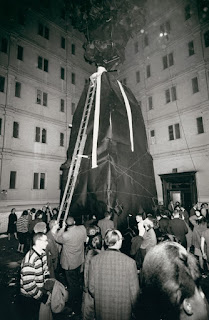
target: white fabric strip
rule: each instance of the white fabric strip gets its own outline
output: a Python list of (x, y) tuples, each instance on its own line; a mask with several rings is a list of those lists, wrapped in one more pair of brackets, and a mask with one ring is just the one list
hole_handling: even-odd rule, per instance
[(96, 86), (97, 84), (96, 91), (95, 107), (94, 118), (93, 136), (92, 151), (92, 168), (96, 168), (98, 166), (97, 163), (97, 151), (98, 135), (99, 129), (100, 111), (100, 107), (101, 87), (101, 77), (103, 72), (106, 72), (106, 69), (103, 67), (98, 67), (98, 71), (91, 76), (90, 79), (97, 82)]
[(132, 115), (130, 105), (128, 99), (124, 90), (120, 82), (117, 80), (118, 83), (124, 100), (127, 113), (129, 126), (130, 138), (131, 146), (131, 150), (133, 153), (134, 149), (133, 134)]

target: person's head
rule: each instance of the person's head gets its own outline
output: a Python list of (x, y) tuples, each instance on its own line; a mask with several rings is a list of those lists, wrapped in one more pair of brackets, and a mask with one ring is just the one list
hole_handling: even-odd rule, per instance
[(196, 216), (199, 217), (201, 216), (201, 212), (198, 210), (196, 210), (195, 213)]
[(58, 209), (57, 208), (53, 208), (52, 212), (54, 216), (55, 215), (58, 214)]
[(37, 213), (36, 212), (36, 210), (37, 209), (34, 208), (30, 209), (30, 212), (33, 214)]
[(120, 249), (122, 245), (122, 241), (123, 239), (122, 235), (120, 231), (115, 229), (109, 229), (108, 231), (107, 229), (104, 240), (107, 247), (109, 248)]
[(52, 231), (56, 231), (59, 227), (59, 223), (55, 220), (51, 220), (49, 223), (49, 229)]
[(42, 210), (38, 210), (35, 215), (35, 218), (38, 219), (42, 219), (43, 215), (43, 214)]
[(12, 208), (11, 211), (12, 214), (14, 214), (16, 210), (15, 208)]
[(141, 275), (141, 282), (142, 298), (143, 304), (148, 313), (153, 313), (152, 316), (146, 319), (181, 320), (186, 319), (199, 320), (207, 320), (209, 315), (208, 312), (208, 306), (203, 293), (200, 287), (200, 282), (201, 276), (197, 261), (194, 256), (187, 252), (185, 248), (176, 242), (162, 242), (149, 250), (145, 257), (143, 264)]
[(111, 212), (107, 211), (104, 213), (104, 217), (107, 219), (111, 219), (111, 215), (112, 216)]
[(102, 246), (102, 238), (101, 234), (97, 234), (97, 235), (90, 237), (89, 238), (89, 242), (88, 244), (90, 249), (96, 249), (101, 250)]
[(36, 223), (33, 229), (34, 233), (41, 233), (39, 232), (46, 234), (47, 230), (47, 226), (45, 222), (41, 221), (37, 223)]
[(24, 210), (22, 213), (22, 216), (27, 216), (28, 214), (28, 210)]
[(179, 210), (175, 209), (173, 213), (173, 217), (175, 218), (179, 218), (180, 214), (179, 216)]
[(145, 219), (143, 223), (147, 231), (148, 230), (152, 228), (154, 228), (154, 225), (155, 221), (154, 217), (150, 214), (151, 215), (148, 215), (146, 219)]
[(46, 212), (47, 207), (45, 206), (43, 206), (42, 209), (43, 212)]
[(47, 237), (44, 233), (40, 232), (36, 233), (33, 237), (33, 243), (36, 248), (40, 251), (42, 251), (46, 249), (48, 242)]
[(68, 227), (73, 226), (75, 225), (75, 221), (73, 217), (71, 217), (71, 216), (67, 218), (66, 223)]
[(138, 223), (142, 221), (143, 219), (143, 213), (139, 212), (136, 214), (136, 222)]

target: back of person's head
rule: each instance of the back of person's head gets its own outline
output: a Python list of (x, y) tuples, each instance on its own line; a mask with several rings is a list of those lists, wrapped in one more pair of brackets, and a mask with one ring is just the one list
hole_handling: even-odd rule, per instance
[(29, 211), (32, 213), (36, 213), (36, 209), (34, 208), (33, 208)]
[(66, 221), (67, 226), (71, 226), (75, 225), (75, 219), (73, 217), (69, 216)]
[(112, 212), (106, 211), (104, 214), (105, 219), (106, 218), (109, 217), (110, 218), (112, 214), (110, 213)]
[[(154, 320), (158, 319), (169, 320), (187, 319), (185, 318), (181, 318), (182, 309), (187, 308), (186, 302), (196, 294), (196, 289), (199, 289), (199, 282), (201, 276), (197, 262), (194, 256), (187, 252), (185, 248), (176, 242), (163, 242), (154, 247), (146, 254), (142, 268), (141, 277), (142, 301), (148, 316), (145, 318)], [(201, 318), (195, 317), (191, 319), (204, 320), (208, 318), (200, 317)], [(205, 302), (202, 298), (202, 303)]]
[(102, 246), (102, 238), (101, 234), (98, 234), (89, 238), (89, 248), (92, 249), (96, 249), (101, 250)]
[(22, 216), (27, 216), (28, 214), (28, 210), (24, 210), (22, 214)]
[(49, 228), (50, 230), (59, 223), (55, 220), (51, 220), (49, 223)]
[(111, 247), (115, 245), (117, 241), (118, 241), (123, 238), (122, 237), (121, 232), (115, 229), (108, 229), (105, 234), (104, 240), (107, 247)]
[(38, 210), (35, 215), (36, 220), (37, 218), (41, 219), (43, 215), (43, 211), (42, 210)]
[(39, 233), (35, 233), (33, 237), (33, 244), (35, 245), (38, 239), (39, 241), (44, 235), (45, 237), (45, 233), (41, 232), (37, 232)]

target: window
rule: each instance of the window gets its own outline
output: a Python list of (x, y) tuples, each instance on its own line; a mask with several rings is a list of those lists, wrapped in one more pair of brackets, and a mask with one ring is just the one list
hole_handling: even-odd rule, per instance
[(135, 42), (134, 45), (134, 50), (135, 54), (139, 52), (139, 47), (138, 42)]
[(9, 188), (11, 189), (15, 189), (16, 183), (16, 171), (10, 171), (10, 181)]
[(176, 87), (174, 86), (172, 87), (171, 88), (171, 95), (172, 101), (176, 101), (177, 99)]
[(194, 53), (194, 42), (192, 41), (191, 40), (188, 44), (188, 48), (189, 56), (190, 56), (194, 55), (195, 51)]
[(174, 63), (173, 53), (169, 53), (169, 54), (165, 56), (164, 55), (162, 59), (163, 65), (163, 69), (165, 69), (175, 64)]
[(180, 139), (180, 127), (178, 122), (177, 124), (173, 125), (171, 125), (168, 127), (169, 139), (169, 140)]
[(41, 129), (40, 127), (36, 127), (35, 140), (37, 142), (46, 143), (47, 133), (46, 129)]
[(44, 92), (42, 92), (42, 91), (38, 89), (37, 92), (36, 103), (44, 106), (47, 106), (48, 98), (48, 94)]
[(155, 130), (150, 130), (150, 138), (151, 144), (155, 144)]
[(49, 37), (49, 28), (40, 23), (39, 22), (38, 29), (38, 34), (43, 37), (47, 39), (48, 41)]
[(140, 72), (138, 70), (136, 73), (136, 82), (139, 83), (140, 81)]
[(148, 96), (148, 106), (149, 110), (153, 109), (153, 100), (151, 95), (149, 98)]
[(148, 79), (151, 75), (151, 66), (149, 65), (146, 66), (146, 71), (147, 77)]
[(190, 5), (187, 5), (184, 10), (185, 10), (185, 20), (188, 20), (191, 16), (191, 10)]
[(147, 34), (145, 34), (144, 37), (144, 45), (146, 48), (149, 44), (149, 39)]
[(199, 92), (198, 80), (196, 76), (195, 78), (192, 79), (192, 89), (194, 95), (196, 93)]
[(166, 103), (169, 103), (171, 101), (170, 98), (170, 91), (168, 88), (165, 92)]
[(74, 55), (75, 55), (76, 48), (75, 44), (72, 44), (71, 47), (71, 54)]
[(45, 173), (34, 173), (33, 182), (33, 189), (45, 189)]
[(174, 86), (169, 89), (165, 90), (165, 95), (166, 103), (170, 103), (169, 102), (177, 100), (176, 87)]
[(2, 118), (0, 118), (0, 135), (2, 135)]
[(123, 85), (127, 85), (127, 79), (125, 78), (121, 80), (121, 81)]
[(61, 99), (60, 102), (60, 111), (63, 112), (65, 111), (64, 104), (65, 106), (65, 102), (64, 99)]
[(5, 80), (5, 78), (1, 76), (0, 77), (0, 92), (4, 92)]
[(61, 48), (65, 49), (65, 38), (63, 37), (61, 37)]
[(198, 134), (204, 133), (204, 130), (203, 121), (202, 117), (198, 117), (197, 119), (196, 117), (197, 126), (197, 130)]
[(20, 82), (16, 82), (15, 85), (15, 97), (19, 97), (20, 99), (21, 93), (21, 83)]
[(150, 131), (150, 136), (153, 137), (155, 137), (155, 131), (153, 130)]
[(75, 85), (76, 77), (75, 73), (72, 73), (71, 76), (71, 83)]
[(7, 53), (8, 49), (8, 39), (6, 38), (2, 38), (1, 41), (1, 52), (6, 53)]
[(59, 177), (59, 188), (61, 191), (62, 187), (62, 174), (60, 174)]
[(61, 79), (64, 80), (65, 78), (65, 69), (61, 67)]
[(38, 56), (38, 68), (45, 71), (46, 72), (48, 72), (48, 60), (46, 59), (44, 59), (40, 56)]
[(63, 148), (64, 144), (64, 133), (60, 133), (60, 146), (62, 146)]
[(205, 47), (209, 47), (209, 30), (204, 33), (204, 37)]
[(23, 47), (18, 45), (17, 50), (17, 59), (19, 60), (23, 60)]
[(19, 123), (17, 122), (13, 122), (13, 136), (14, 138), (18, 138), (19, 136)]
[(71, 107), (71, 114), (73, 115), (75, 111), (75, 103), (72, 102)]

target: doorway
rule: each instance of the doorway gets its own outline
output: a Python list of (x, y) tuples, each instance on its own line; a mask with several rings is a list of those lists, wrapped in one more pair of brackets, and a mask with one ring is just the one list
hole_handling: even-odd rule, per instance
[(165, 174), (159, 175), (161, 179), (162, 182), (163, 194), (164, 205), (167, 209), (169, 201), (173, 200), (173, 202), (179, 201), (184, 208), (189, 212), (193, 204), (197, 202), (196, 175), (195, 177), (196, 171), (190, 171), (192, 172), (173, 173), (169, 174)]

